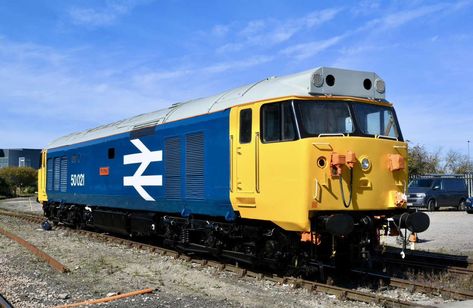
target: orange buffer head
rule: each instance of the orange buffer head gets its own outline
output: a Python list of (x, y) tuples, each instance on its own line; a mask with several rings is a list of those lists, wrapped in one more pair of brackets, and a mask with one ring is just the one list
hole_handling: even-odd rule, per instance
[(320, 235), (313, 232), (302, 232), (301, 237), (301, 241), (304, 242), (312, 242), (312, 244), (320, 245), (321, 241), (321, 237)]
[(356, 154), (352, 151), (348, 151), (346, 157), (346, 163), (349, 168), (354, 168), (354, 166), (357, 161)]
[(389, 170), (392, 171), (402, 170), (405, 169), (405, 159), (399, 154), (389, 154), (388, 158), (389, 160)]
[(345, 155), (342, 155), (335, 152), (332, 152), (331, 156), (331, 160), (330, 164), (332, 172), (332, 176), (340, 176), (342, 173), (342, 166), (345, 165), (346, 161), (346, 159)]

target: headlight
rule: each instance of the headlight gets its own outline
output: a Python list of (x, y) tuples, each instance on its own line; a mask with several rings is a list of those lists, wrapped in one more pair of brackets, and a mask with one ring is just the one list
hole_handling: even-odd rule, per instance
[(367, 170), (370, 168), (371, 164), (368, 158), (363, 158), (361, 162), (361, 168), (366, 171)]
[(323, 85), (324, 81), (323, 76), (321, 74), (317, 73), (312, 76), (312, 83), (317, 87), (321, 87)]
[(425, 197), (427, 195), (424, 193), (418, 193), (417, 192), (416, 197), (421, 198)]
[(378, 93), (383, 94), (385, 91), (385, 82), (381, 79), (376, 79), (375, 82), (375, 86), (376, 90)]

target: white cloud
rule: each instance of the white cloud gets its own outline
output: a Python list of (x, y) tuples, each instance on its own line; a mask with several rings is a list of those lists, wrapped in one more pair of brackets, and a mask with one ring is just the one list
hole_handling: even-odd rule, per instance
[(217, 49), (217, 53), (224, 54), (228, 53), (235, 52), (239, 51), (243, 49), (245, 45), (241, 43), (227, 43)]
[[(466, 1), (460, 3), (427, 5), (422, 2), (369, 7), (377, 11), (357, 16), (349, 7), (314, 11), (304, 16), (282, 19), (270, 18), (256, 19), (250, 22), (232, 21), (225, 25), (216, 25), (205, 32), (195, 29), (199, 35), (183, 38), (191, 47), (183, 55), (177, 52), (164, 52), (158, 55), (136, 49), (138, 54), (129, 54), (93, 49), (101, 45), (86, 41), (86, 47), (71, 49), (10, 41), (0, 37), (0, 119), (4, 131), (15, 138), (6, 139), (6, 134), (0, 134), (0, 144), (9, 145), (20, 139), (33, 147), (35, 140), (47, 141), (53, 137), (168, 106), (170, 103), (215, 93), (222, 89), (267, 75), (306, 68), (317, 59), (322, 66), (337, 63), (344, 67), (377, 71), (386, 77), (391, 92), (408, 92), (409, 87), (423, 86), (422, 95), (432, 89), (442, 89), (431, 100), (457, 93), (455, 110), (461, 110), (445, 129), (451, 134), (459, 133), (471, 106), (463, 102), (471, 101), (461, 89), (455, 92), (451, 89), (467, 88), (471, 59), (468, 53), (472, 37), (466, 29), (458, 29), (456, 34), (446, 35), (442, 28), (435, 31), (415, 31), (416, 41), (412, 42), (409, 30), (425, 23), (442, 27), (443, 18), (455, 10), (463, 9), (472, 2)], [(439, 141), (428, 134), (433, 122), (452, 112), (451, 107), (431, 106), (429, 100), (414, 100), (410, 94), (396, 105), (401, 114), (400, 118), (407, 138), (434, 144)], [(132, 11), (141, 1), (114, 2), (108, 1), (101, 8), (81, 6), (71, 9), (68, 16), (74, 24), (94, 27), (113, 25)], [(406, 68), (414, 68), (424, 75), (419, 83), (402, 81)], [(425, 106), (430, 112), (412, 108), (412, 104)], [(221, 44), (218, 50), (221, 54), (211, 54), (216, 44)], [(429, 47), (438, 36), (436, 49)], [(445, 90), (445, 80), (453, 80)], [(386, 31), (399, 28), (398, 33)], [(450, 138), (444, 138), (446, 143), (452, 143)], [(352, 13), (344, 17), (340, 12)], [(397, 83), (397, 90), (389, 77)], [(423, 39), (416, 38), (429, 32)], [(16, 122), (21, 123), (21, 128), (16, 128)], [(407, 46), (412, 53), (406, 54)], [(389, 91), (389, 98), (395, 97)], [(272, 62), (276, 65), (263, 65)]]
[(63, 54), (57, 52), (52, 48), (31, 43), (13, 43), (1, 37), (0, 38), (0, 62), (3, 61), (10, 64), (12, 60), (19, 62), (26, 60), (35, 66), (46, 64), (58, 67), (64, 63), (67, 59), (67, 56)]
[(239, 70), (247, 68), (252, 67), (272, 61), (274, 58), (270, 56), (256, 56), (249, 58), (235, 61), (223, 62), (203, 68), (202, 71), (208, 73), (214, 74), (218, 73), (222, 73), (231, 70)]
[(227, 34), (229, 30), (229, 26), (223, 25), (217, 25), (212, 28), (211, 33), (215, 36), (219, 37), (223, 37)]
[(239, 60), (218, 62), (214, 64), (207, 66), (183, 68), (178, 68), (167, 71), (152, 71), (136, 73), (132, 78), (133, 84), (139, 88), (146, 89), (152, 89), (159, 84), (180, 79), (185, 80), (194, 79), (195, 76), (199, 76), (200, 79), (205, 79), (211, 75), (220, 74), (230, 71), (237, 71), (263, 64), (272, 61), (275, 57), (267, 56), (254, 56), (249, 58)]
[(296, 22), (296, 23), (306, 27), (311, 28), (315, 26), (318, 26), (333, 19), (341, 10), (341, 9), (334, 8), (332, 9), (327, 9), (320, 11), (316, 11), (309, 14), (303, 18), (299, 20), (298, 18)]
[(115, 12), (106, 11), (98, 12), (97, 10), (88, 8), (72, 8), (69, 12), (71, 18), (74, 24), (81, 25), (96, 26), (100, 26), (109, 25), (113, 23), (117, 17), (118, 14)]
[(381, 4), (379, 0), (360, 0), (362, 1), (358, 1), (357, 5), (353, 7), (350, 11), (356, 16), (363, 16), (372, 14), (373, 12), (378, 10), (381, 6)]
[(282, 54), (297, 60), (303, 60), (312, 57), (333, 46), (339, 42), (345, 36), (337, 36), (324, 40), (311, 42), (309, 43), (304, 43), (289, 47), (281, 51)]
[[(0, 143), (6, 146), (44, 146), (43, 143), (61, 135), (90, 128), (145, 112), (149, 112), (169, 106), (173, 102), (217, 92), (212, 86), (211, 80), (215, 81), (215, 77), (230, 71), (239, 71), (271, 61), (271, 57), (257, 56), (231, 61), (220, 61), (210, 65), (196, 64), (192, 66), (158, 71), (145, 71), (145, 65), (140, 65), (130, 68), (125, 72), (112, 70), (108, 65), (103, 71), (94, 67), (84, 67), (84, 54), (90, 50), (59, 50), (40, 45), (19, 43), (1, 38), (0, 46), (0, 117), (3, 127)], [(15, 138), (6, 137), (6, 132)], [(117, 58), (109, 63), (117, 63)], [(22, 137), (20, 143), (16, 138)], [(16, 127), (21, 122), (21, 128)], [(121, 65), (128, 66), (126, 62)]]
[[(239, 71), (271, 61), (272, 57), (256, 56), (234, 61), (222, 61), (209, 65), (200, 64), (187, 67), (156, 71), (145, 71), (145, 67), (140, 65), (130, 68), (126, 73), (105, 67), (103, 71), (94, 67), (85, 67), (81, 64), (88, 61), (82, 57), (87, 50), (58, 50), (45, 46), (21, 43), (0, 39), (0, 111), (0, 119), (5, 125), (5, 119), (14, 119), (23, 123), (24, 131), (33, 130), (38, 134), (44, 133), (44, 137), (39, 139), (51, 138), (47, 131), (49, 124), (44, 127), (34, 123), (33, 119), (38, 119), (45, 123), (54, 123), (54, 130), (59, 135), (92, 127), (138, 114), (166, 107), (171, 103), (187, 97), (191, 98), (216, 91), (205, 84), (205, 80), (228, 71)], [(0, 142), (6, 142), (5, 138), (0, 136)], [(11, 124), (9, 130), (14, 130), (14, 124)], [(25, 135), (24, 141), (32, 139)], [(121, 64), (127, 67), (127, 62)], [(110, 63), (117, 63), (115, 59)]]
[(74, 7), (70, 9), (68, 13), (71, 18), (73, 23), (77, 25), (83, 25), (92, 27), (103, 26), (108, 26), (113, 24), (122, 16), (128, 14), (132, 10), (138, 5), (143, 3), (143, 1), (135, 0), (109, 0), (104, 7), (100, 9), (79, 7)]
[(458, 10), (462, 10), (472, 5), (473, 3), (473, 1), (471, 0), (466, 0), (462, 1), (458, 1), (454, 3), (451, 5), (451, 9), (455, 11)]
[(254, 20), (247, 23), (241, 30), (237, 31), (235, 40), (239, 43), (230, 42), (223, 45), (217, 49), (217, 53), (222, 53), (235, 52), (255, 46), (260, 47), (267, 47), (276, 45), (287, 41), (294, 37), (299, 32), (317, 27), (333, 19), (342, 10), (339, 8), (327, 9), (312, 12), (306, 15), (301, 17), (283, 20), (275, 19)]
[(257, 35), (266, 28), (267, 21), (261, 20), (255, 20), (248, 22), (248, 23), (239, 33), (239, 35), (247, 37), (251, 37), (252, 36)]
[(174, 80), (194, 73), (193, 69), (185, 69), (183, 68), (179, 69), (177, 68), (171, 71), (163, 71), (139, 72), (135, 74), (132, 78), (133, 84), (141, 88), (151, 89), (156, 86), (157, 83), (164, 80)]
[(411, 10), (406, 10), (388, 15), (379, 20), (379, 23), (382, 29), (390, 29), (397, 28), (416, 19), (439, 12), (448, 6), (448, 4), (441, 4), (434, 5), (428, 6), (424, 6)]
[[(75, 125), (74, 130), (87, 128), (80, 125), (91, 125), (91, 123), (103, 123), (128, 116), (147, 110), (158, 109), (160, 103), (164, 105), (157, 95), (150, 93), (144, 93), (130, 86), (123, 86), (123, 81), (107, 72), (104, 78), (100, 71), (90, 70), (77, 65), (76, 61), (81, 56), (69, 51), (58, 51), (48, 47), (31, 44), (17, 43), (1, 39), (0, 44), (0, 101), (1, 118), (4, 120), (8, 118), (21, 118), (24, 126), (30, 125), (30, 119), (42, 119), (48, 123), (61, 123), (66, 119)], [(28, 129), (42, 131), (43, 127), (30, 127)]]
[[(435, 17), (451, 14), (458, 9), (459, 5), (452, 5), (448, 3), (440, 3), (433, 5), (424, 5), (407, 9), (398, 10), (394, 13), (390, 10), (383, 12), (377, 11), (376, 15), (379, 15), (374, 19), (370, 20), (358, 27), (343, 34), (346, 37), (359, 37), (349, 45), (340, 50), (341, 56), (334, 60), (332, 65), (337, 66), (358, 68), (369, 64), (373, 57), (373, 53), (378, 51), (399, 49), (405, 47), (405, 43), (401, 40), (394, 42), (386, 42), (385, 37), (387, 32), (400, 28), (408, 24), (417, 21), (428, 21)], [(438, 35), (432, 36), (432, 42), (437, 41)], [(356, 17), (358, 12), (352, 10), (352, 12)], [(412, 46), (411, 42), (408, 46)]]

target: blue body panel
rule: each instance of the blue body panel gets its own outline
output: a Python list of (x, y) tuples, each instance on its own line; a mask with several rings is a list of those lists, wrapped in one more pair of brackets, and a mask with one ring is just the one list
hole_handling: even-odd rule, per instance
[[(159, 125), (144, 132), (131, 132), (49, 150), (47, 154), (48, 162), (46, 191), (50, 202), (55, 202), (119, 208), (133, 210), (178, 213), (183, 215), (196, 214), (225, 217), (230, 220), (235, 217), (229, 197), (230, 158), (229, 139), (229, 110), (223, 111)], [(125, 186), (124, 178), (133, 176), (139, 168), (144, 169), (143, 176), (162, 176), (162, 186), (155, 186), (156, 182), (150, 186), (142, 185), (145, 193), (141, 193), (133, 186)], [(162, 161), (153, 161), (148, 165), (138, 162), (125, 164), (124, 156), (143, 152), (131, 140), (138, 140), (154, 154), (162, 150)], [(146, 201), (146, 193), (155, 201)]]

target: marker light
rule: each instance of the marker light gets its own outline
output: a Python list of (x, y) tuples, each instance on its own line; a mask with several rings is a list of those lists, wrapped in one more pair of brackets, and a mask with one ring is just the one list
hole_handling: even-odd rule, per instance
[(382, 94), (383, 93), (385, 92), (385, 82), (381, 79), (376, 79), (375, 82), (375, 88), (377, 92)]
[(361, 168), (365, 171), (369, 169), (371, 165), (371, 164), (368, 158), (363, 158), (361, 162)]

